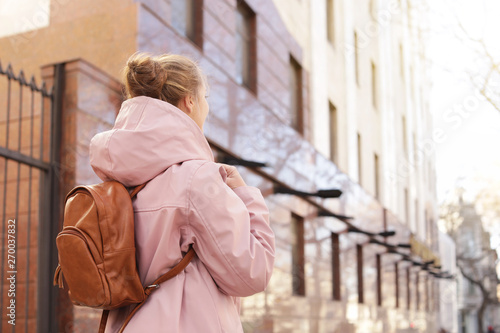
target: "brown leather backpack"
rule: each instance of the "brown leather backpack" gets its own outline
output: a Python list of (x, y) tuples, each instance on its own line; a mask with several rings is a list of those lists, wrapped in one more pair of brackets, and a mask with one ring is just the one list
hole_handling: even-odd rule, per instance
[(133, 304), (137, 305), (122, 325), (121, 332), (135, 313), (144, 303), (150, 294), (159, 287), (159, 284), (173, 277), (182, 271), (194, 256), (194, 250), (191, 248), (181, 261), (173, 268), (144, 289), (141, 283), (136, 264), (134, 225), (134, 213), (131, 200), (146, 184), (139, 185), (131, 193), (120, 183), (113, 180), (99, 184), (75, 187), (67, 196), (65, 203), (63, 228), (56, 238), (59, 261), (54, 277), (54, 284), (62, 288), (67, 288), (70, 299), (76, 305), (91, 307), (103, 310), (99, 332), (104, 332), (109, 310), (115, 309)]

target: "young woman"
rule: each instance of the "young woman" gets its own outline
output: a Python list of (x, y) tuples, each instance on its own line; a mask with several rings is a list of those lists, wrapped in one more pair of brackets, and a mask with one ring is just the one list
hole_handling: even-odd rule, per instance
[[(183, 272), (160, 285), (125, 328), (124, 332), (162, 332), (178, 333), (243, 332), (239, 316), (239, 297), (251, 295), (265, 290), (271, 276), (274, 260), (274, 235), (269, 225), (267, 207), (258, 188), (247, 186), (235, 167), (215, 163), (212, 152), (202, 131), (209, 109), (206, 97), (207, 86), (203, 75), (196, 63), (181, 55), (165, 55), (154, 57), (137, 53), (129, 59), (124, 71), (125, 88), (128, 99), (122, 104), (113, 129), (96, 135), (90, 143), (91, 166), (103, 181), (116, 180), (129, 187), (147, 183), (134, 200), (136, 244), (138, 268), (143, 286), (148, 285), (175, 265), (192, 244), (196, 255)], [(105, 332), (117, 332), (133, 306), (110, 312)]]

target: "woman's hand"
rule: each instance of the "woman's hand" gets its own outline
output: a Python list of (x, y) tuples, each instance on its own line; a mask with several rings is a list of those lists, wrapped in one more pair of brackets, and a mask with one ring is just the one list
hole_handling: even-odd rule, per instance
[(236, 167), (225, 164), (221, 164), (227, 173), (226, 184), (232, 189), (242, 186), (246, 186), (246, 184), (239, 173)]

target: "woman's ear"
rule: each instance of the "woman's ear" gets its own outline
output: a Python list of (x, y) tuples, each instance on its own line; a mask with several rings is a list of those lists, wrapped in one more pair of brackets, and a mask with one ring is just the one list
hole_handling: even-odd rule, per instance
[(189, 95), (181, 99), (179, 103), (179, 109), (180, 109), (187, 114), (190, 115), (195, 111), (195, 102), (193, 97)]

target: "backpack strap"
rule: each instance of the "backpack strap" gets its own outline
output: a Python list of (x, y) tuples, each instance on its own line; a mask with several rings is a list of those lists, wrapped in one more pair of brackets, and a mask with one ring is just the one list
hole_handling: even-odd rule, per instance
[(109, 314), (109, 310), (103, 310), (100, 322), (98, 333), (104, 333), (107, 321)]
[(191, 245), (188, 251), (182, 260), (174, 267), (156, 280), (150, 285), (145, 288), (145, 294), (146, 296), (144, 300), (135, 307), (129, 315), (128, 315), (118, 333), (122, 333), (125, 328), (134, 315), (145, 303), (147, 299), (151, 294), (153, 292), (160, 287), (160, 284), (174, 277), (180, 273), (187, 266), (194, 256), (195, 252)]
[(136, 186), (130, 194), (131, 199), (141, 190), (145, 187), (148, 182), (147, 182), (145, 183), (144, 183), (140, 185)]
[[(129, 314), (126, 318), (119, 331), (119, 333), (122, 333), (125, 328), (131, 319), (134, 315), (145, 303), (147, 299), (154, 291), (160, 287), (160, 284), (174, 277), (180, 273), (189, 263), (193, 259), (195, 252), (191, 244), (187, 253), (179, 263), (166, 273), (157, 279), (150, 285), (144, 288), (145, 297), (143, 301), (137, 304), (133, 310)], [(103, 310), (98, 333), (104, 333), (105, 328), (107, 320), (109, 314), (109, 310)]]

